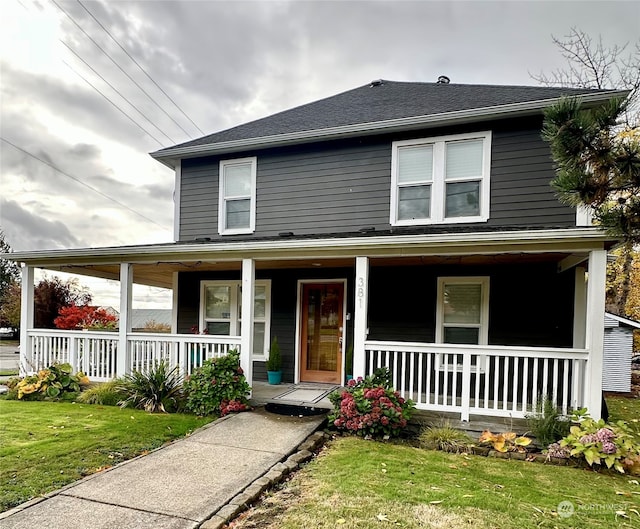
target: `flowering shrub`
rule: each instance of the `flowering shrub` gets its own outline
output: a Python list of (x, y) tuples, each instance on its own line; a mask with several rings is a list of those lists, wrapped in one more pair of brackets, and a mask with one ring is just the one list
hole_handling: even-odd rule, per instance
[(24, 377), (15, 385), (18, 400), (40, 400), (46, 398), (63, 398), (64, 394), (74, 394), (80, 391), (80, 386), (89, 384), (89, 379), (81, 372), (72, 375), (72, 368), (70, 364), (67, 363), (63, 364), (54, 364), (45, 369), (39, 371), (37, 374)]
[(244, 411), (250, 409), (247, 402), (247, 397), (251, 389), (247, 382), (239, 363), (239, 352), (234, 350), (224, 356), (208, 360), (192, 374), (185, 384), (187, 395), (186, 409), (199, 415), (219, 414), (224, 415), (233, 412)]
[(87, 305), (79, 306), (73, 305), (60, 308), (58, 317), (54, 319), (54, 323), (58, 329), (81, 329), (104, 330), (113, 330), (117, 328), (117, 318), (104, 309)]
[(366, 437), (381, 437), (386, 439), (392, 436), (398, 436), (409, 420), (415, 407), (413, 401), (404, 399), (391, 387), (389, 371), (385, 368), (376, 371), (373, 376), (363, 379), (359, 377), (357, 381), (350, 380), (346, 389), (338, 390), (328, 396), (335, 408), (329, 416), (330, 424), (339, 429)]
[[(584, 408), (572, 414), (572, 421), (577, 423), (570, 428), (570, 433), (560, 441), (559, 447), (567, 450), (570, 457), (583, 458), (589, 466), (604, 465), (608, 468), (614, 468), (621, 473), (628, 471), (636, 472), (640, 466), (640, 440), (637, 435), (623, 420), (613, 424), (608, 424), (602, 419), (597, 421), (590, 417)], [(558, 454), (557, 447), (552, 447), (556, 457), (562, 457), (562, 453)]]

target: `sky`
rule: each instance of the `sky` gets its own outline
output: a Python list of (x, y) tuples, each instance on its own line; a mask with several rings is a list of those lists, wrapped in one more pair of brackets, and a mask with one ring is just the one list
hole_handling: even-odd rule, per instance
[[(608, 46), (637, 42), (640, 23), (640, 2), (588, 1), (547, 2), (423, 1), (281, 1), (173, 1), (3, 0), (0, 12), (0, 225), (10, 246), (17, 251), (157, 243), (173, 241), (173, 171), (151, 158), (147, 153), (369, 83), (373, 79), (435, 82), (440, 74), (449, 76), (451, 83), (537, 85), (530, 75), (562, 68), (565, 63), (552, 41), (552, 36), (563, 37), (575, 26)], [(95, 304), (118, 306), (118, 283), (82, 277), (80, 282), (92, 291)], [(170, 294), (161, 289), (135, 287), (134, 308), (170, 308)]]

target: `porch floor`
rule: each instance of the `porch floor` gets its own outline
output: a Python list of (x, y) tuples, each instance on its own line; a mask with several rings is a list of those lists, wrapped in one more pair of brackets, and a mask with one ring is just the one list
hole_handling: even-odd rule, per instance
[[(262, 381), (253, 381), (253, 393), (250, 403), (255, 406), (262, 406), (268, 403), (329, 409), (334, 407), (326, 396), (338, 386), (331, 384), (285, 383), (278, 385), (272, 385)], [(525, 419), (479, 415), (471, 415), (469, 422), (460, 421), (460, 413), (454, 412), (415, 410), (411, 423), (415, 434), (424, 426), (436, 426), (446, 423), (457, 429), (465, 431), (472, 437), (477, 439), (485, 429), (495, 433), (513, 431), (520, 435), (528, 433), (528, 427)], [(324, 391), (325, 395), (321, 399), (313, 398), (316, 392), (312, 390)], [(306, 400), (298, 398), (306, 394), (310, 398)]]
[(326, 396), (338, 386), (333, 384), (324, 384), (316, 383), (312, 384), (304, 383), (299, 384), (289, 383), (285, 383), (278, 385), (271, 385), (263, 381), (254, 381), (252, 385), (253, 392), (250, 400), (253, 405), (263, 405), (269, 403), (329, 409), (334, 407)]

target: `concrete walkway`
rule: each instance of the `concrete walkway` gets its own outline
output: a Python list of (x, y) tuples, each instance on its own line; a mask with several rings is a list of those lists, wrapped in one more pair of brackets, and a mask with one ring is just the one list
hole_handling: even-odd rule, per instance
[(107, 471), (93, 475), (48, 495), (43, 499), (34, 500), (0, 515), (0, 528), (7, 529), (45, 527), (51, 529), (147, 529), (218, 528), (247, 502), (259, 495), (268, 485), (296, 466), (297, 462), (312, 454), (300, 452), (290, 457), (299, 448), (310, 447), (305, 441), (322, 423), (324, 416), (308, 417), (286, 417), (269, 413), (261, 408), (254, 411), (226, 417), (204, 427), (189, 437), (146, 455), (123, 463)]

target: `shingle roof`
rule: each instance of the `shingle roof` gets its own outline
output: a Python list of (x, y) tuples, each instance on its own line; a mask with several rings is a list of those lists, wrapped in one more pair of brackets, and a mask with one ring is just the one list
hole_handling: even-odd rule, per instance
[(422, 116), (427, 116), (457, 111), (495, 107), (512, 104), (547, 100), (565, 96), (616, 92), (611, 90), (578, 89), (547, 87), (427, 83), (417, 82), (400, 82), (383, 80), (379, 83), (372, 83), (323, 99), (287, 110), (225, 130), (158, 151), (153, 154), (161, 156), (163, 152), (177, 148), (204, 146), (219, 143), (293, 133)]

